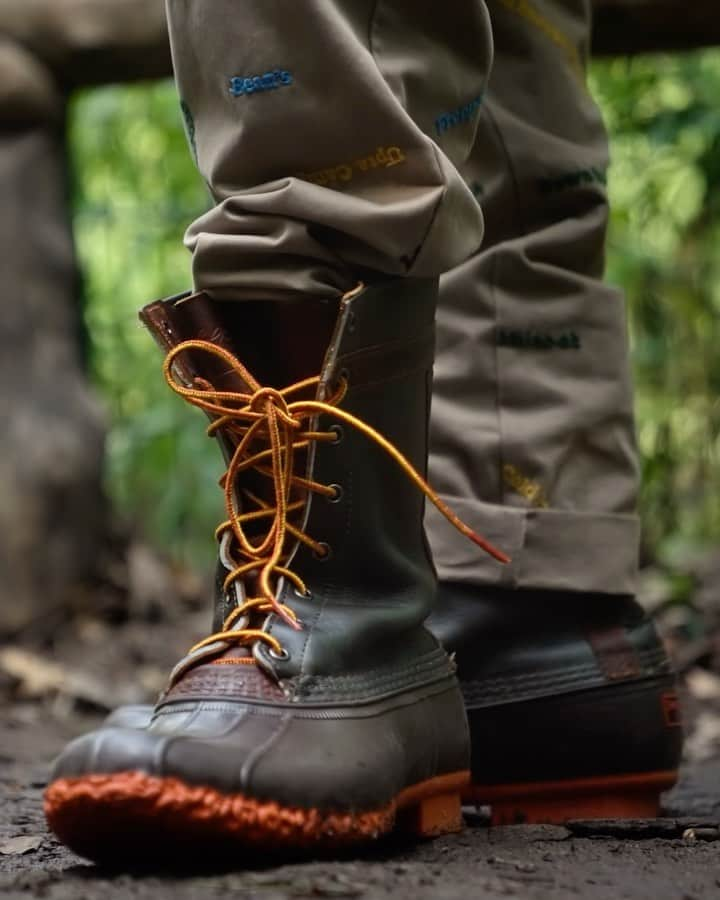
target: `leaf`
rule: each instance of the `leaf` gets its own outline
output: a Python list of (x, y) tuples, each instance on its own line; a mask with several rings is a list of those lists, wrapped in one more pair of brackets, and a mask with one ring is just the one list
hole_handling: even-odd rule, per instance
[(0, 854), (8, 856), (26, 854), (38, 850), (44, 841), (44, 835), (24, 835), (11, 838), (0, 846)]

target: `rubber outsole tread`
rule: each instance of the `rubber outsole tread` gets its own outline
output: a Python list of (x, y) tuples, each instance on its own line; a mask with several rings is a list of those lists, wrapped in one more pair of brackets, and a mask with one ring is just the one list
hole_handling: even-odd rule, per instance
[(121, 843), (123, 852), (146, 852), (152, 848), (176, 846), (188, 842), (238, 844), (270, 851), (286, 849), (337, 848), (370, 842), (399, 828), (427, 838), (459, 830), (462, 826), (460, 794), (469, 782), (469, 773), (462, 772), (439, 776), (408, 788), (382, 808), (366, 811), (325, 811), (314, 808), (288, 807), (273, 801), (262, 801), (238, 793), (226, 794), (210, 787), (190, 785), (176, 778), (151, 776), (141, 772), (123, 772), (111, 774), (92, 774), (75, 778), (63, 778), (53, 781), (45, 792), (45, 813), (49, 825), (62, 842), (89, 859), (112, 858)]

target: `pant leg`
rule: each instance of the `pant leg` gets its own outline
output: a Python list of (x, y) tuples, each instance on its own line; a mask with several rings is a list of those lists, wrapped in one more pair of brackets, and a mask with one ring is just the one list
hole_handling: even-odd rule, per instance
[(359, 275), (437, 275), (474, 253), (482, 237), (482, 214), (456, 168), (466, 161), (473, 143), (492, 53), (488, 14), (481, 0), (284, 0), (167, 0), (173, 59), (183, 111), (199, 169), (216, 205), (189, 228), (185, 240), (192, 252), (195, 284), (217, 298), (282, 298), (300, 294), (333, 296), (356, 285)]
[(431, 509), (427, 521), (440, 578), (470, 583), (630, 594), (634, 589), (639, 529), (636, 516), (637, 470), (624, 308), (621, 294), (601, 282), (607, 215), (606, 189), (607, 143), (599, 112), (586, 90), (583, 76), (590, 26), (589, 0), (488, 0), (495, 41), (495, 60), (475, 147), (462, 173), (484, 207), (487, 237), (481, 250), (441, 279), (441, 301), (431, 436), (431, 480), (463, 518), (513, 556), (512, 566), (500, 567), (458, 538)]

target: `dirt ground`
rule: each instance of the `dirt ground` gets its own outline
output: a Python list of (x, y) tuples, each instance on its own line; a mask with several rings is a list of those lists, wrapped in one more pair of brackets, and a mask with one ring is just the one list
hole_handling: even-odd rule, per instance
[[(312, 860), (283, 865), (281, 861), (236, 858), (222, 870), (203, 868), (200, 861), (182, 871), (115, 873), (90, 865), (62, 847), (44, 828), (40, 799), (49, 761), (66, 739), (93, 724), (92, 716), (59, 716), (36, 704), (19, 703), (6, 710), (0, 730), (0, 896), (4, 898), (50, 898), (54, 900), (119, 900), (123, 898), (174, 898), (224, 897), (275, 900), (282, 898), (411, 898), (415, 900), (516, 898), (559, 900), (566, 898), (631, 898), (637, 900), (707, 900), (720, 897), (720, 794), (720, 753), (687, 765), (680, 785), (666, 800), (667, 819), (627, 823), (570, 823), (569, 828), (517, 826), (491, 829), (479, 815), (470, 815), (465, 833), (415, 845), (386, 844), (369, 852), (335, 861)], [(695, 721), (720, 713), (719, 705), (704, 703), (695, 712)]]
[(686, 671), (683, 688), (688, 740), (680, 785), (666, 796), (663, 819), (632, 822), (573, 822), (564, 827), (488, 827), (480, 811), (469, 811), (464, 833), (419, 844), (384, 843), (372, 850), (334, 860), (309, 859), (291, 862), (239, 856), (221, 864), (186, 859), (181, 870), (117, 872), (101, 869), (71, 854), (46, 831), (40, 803), (50, 761), (67, 739), (94, 726), (112, 705), (145, 699), (161, 686), (164, 673), (190, 641), (204, 632), (207, 615), (189, 587), (185, 592), (184, 607), (171, 618), (152, 599), (167, 594), (161, 570), (144, 559), (146, 589), (121, 616), (108, 600), (100, 615), (78, 612), (70, 628), (48, 624), (52, 637), (38, 633), (0, 648), (0, 897), (63, 900), (123, 900), (127, 898), (257, 898), (263, 900), (290, 898), (412, 898), (418, 900), (521, 898), (525, 900), (608, 900), (713, 900), (720, 897), (720, 681), (715, 654), (715, 627), (700, 629), (697, 622), (709, 622), (708, 615), (691, 609), (679, 617), (675, 605), (666, 630)]

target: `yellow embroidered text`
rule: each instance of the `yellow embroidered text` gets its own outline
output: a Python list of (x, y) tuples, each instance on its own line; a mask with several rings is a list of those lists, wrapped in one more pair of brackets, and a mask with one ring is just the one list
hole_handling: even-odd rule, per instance
[(505, 464), (502, 470), (503, 480), (505, 484), (527, 500), (531, 506), (538, 508), (548, 508), (549, 504), (548, 500), (541, 485), (525, 476), (512, 464)]
[(396, 146), (378, 147), (375, 152), (367, 156), (309, 173), (300, 173), (298, 177), (315, 184), (322, 186), (330, 186), (340, 183), (346, 183), (352, 181), (355, 176), (380, 168), (389, 168), (405, 162), (406, 157), (403, 151)]
[(571, 67), (584, 81), (585, 75), (584, 68), (577, 48), (567, 36), (550, 21), (528, 0), (498, 0), (504, 7), (516, 13), (532, 25), (565, 53)]

